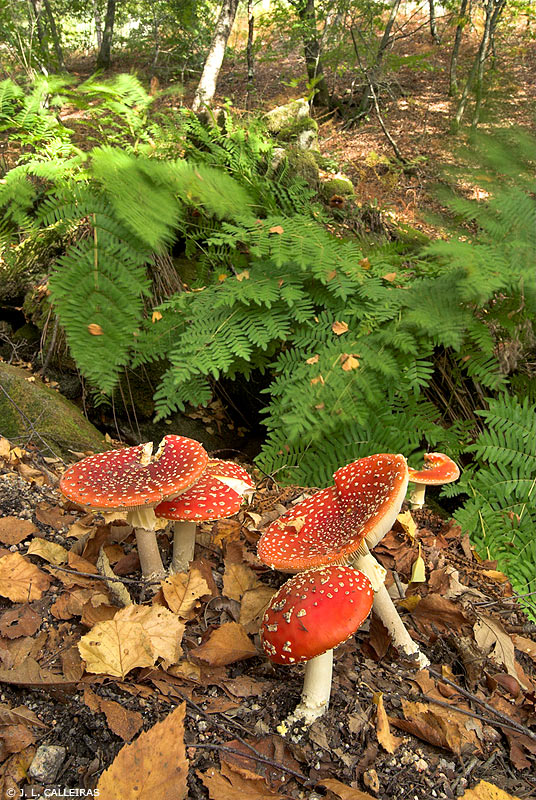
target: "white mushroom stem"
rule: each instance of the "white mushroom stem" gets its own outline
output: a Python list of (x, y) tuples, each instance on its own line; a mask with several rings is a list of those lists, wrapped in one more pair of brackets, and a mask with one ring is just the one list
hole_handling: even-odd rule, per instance
[(156, 537), (155, 528), (157, 520), (152, 507), (146, 506), (141, 506), (129, 509), (127, 515), (127, 522), (133, 526), (136, 538), (137, 548), (143, 577), (147, 579), (153, 579), (165, 576), (165, 570), (162, 561)]
[(310, 725), (327, 711), (331, 693), (333, 658), (333, 649), (313, 658), (307, 662), (305, 670), (304, 681), (300, 702), (292, 714), (278, 727), (278, 731), (282, 734), (298, 720), (303, 721), (304, 725)]
[(409, 502), (412, 510), (421, 509), (424, 505), (425, 496), (426, 488), (426, 484), (416, 484), (412, 490), (409, 498)]
[(370, 580), (374, 590), (373, 611), (380, 619), (390, 634), (393, 646), (407, 655), (413, 658), (421, 670), (430, 664), (429, 660), (420, 650), (416, 642), (412, 639), (403, 622), (391, 598), (383, 580), (378, 581), (382, 571), (385, 579), (385, 570), (368, 550), (364, 542), (357, 556), (353, 561), (351, 565), (365, 574)]
[(191, 521), (175, 521), (174, 526), (173, 551), (171, 569), (171, 573), (187, 572), (190, 564), (194, 557), (195, 544), (196, 538), (196, 523)]

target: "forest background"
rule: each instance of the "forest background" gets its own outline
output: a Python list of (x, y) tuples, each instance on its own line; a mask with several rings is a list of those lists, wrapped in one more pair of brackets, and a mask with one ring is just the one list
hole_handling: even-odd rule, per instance
[(280, 482), (323, 487), (339, 465), (374, 452), (403, 452), (416, 467), (425, 451), (445, 451), (463, 466), (462, 479), (444, 490), (441, 501), (469, 534), (483, 557), (496, 558), (530, 611), (536, 586), (535, 496), (536, 308), (533, 104), (534, 8), (532, 3), (496, 0), (417, 4), (363, 0), (268, 2), (155, 2), (4, 0), (0, 8), (3, 39), (0, 49), (0, 155), (2, 355), (7, 362), (31, 361), (40, 374), (62, 386), (66, 374), (76, 377), (74, 396), (93, 420), (113, 435), (128, 426), (133, 441), (142, 417), (171, 422), (182, 412), (233, 429), (239, 451), (244, 427), (255, 432), (255, 463)]

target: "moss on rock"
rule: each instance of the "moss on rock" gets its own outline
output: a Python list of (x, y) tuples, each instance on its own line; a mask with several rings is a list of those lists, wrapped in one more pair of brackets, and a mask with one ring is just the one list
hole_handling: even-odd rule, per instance
[(24, 370), (0, 362), (0, 384), (4, 391), (0, 393), (0, 433), (7, 438), (25, 443), (31, 440), (39, 449), (45, 449), (45, 444), (55, 453), (68, 460), (74, 460), (72, 450), (101, 452), (109, 448), (104, 437), (83, 415), (79, 408), (57, 392), (47, 386), (38, 378), (28, 379), (32, 377)]
[(329, 201), (333, 196), (338, 195), (344, 197), (353, 196), (355, 191), (352, 181), (344, 175), (338, 175), (326, 181), (322, 182), (321, 191), (323, 197)]
[(314, 155), (309, 151), (305, 151), (294, 148), (287, 150), (286, 155), (289, 167), (292, 172), (306, 181), (313, 189), (318, 190), (319, 184), (319, 169)]
[(305, 98), (299, 98), (286, 104), (277, 107), (266, 113), (264, 117), (266, 121), (268, 129), (272, 134), (279, 134), (283, 129), (300, 120), (306, 118), (310, 118), (309, 104)]

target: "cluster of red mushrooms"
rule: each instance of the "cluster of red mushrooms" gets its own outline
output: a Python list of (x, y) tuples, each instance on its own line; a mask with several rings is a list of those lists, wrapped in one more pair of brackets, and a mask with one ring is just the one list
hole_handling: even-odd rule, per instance
[[(373, 609), (390, 633), (393, 644), (422, 669), (430, 664), (405, 627), (384, 584), (386, 572), (370, 552), (392, 528), (404, 500), (409, 481), (416, 487), (410, 499), (413, 508), (423, 506), (425, 485), (449, 483), (459, 478), (459, 470), (452, 460), (440, 453), (425, 454), (425, 467), (420, 471), (409, 468), (403, 455), (381, 454), (361, 458), (335, 471), (333, 484), (294, 506), (268, 527), (258, 542), (258, 559), (274, 569), (295, 574), (274, 594), (264, 614), (260, 637), (264, 652), (274, 662), (288, 665), (307, 661), (301, 701), (287, 722), (301, 720), (307, 725), (325, 712), (329, 703), (334, 648), (352, 636)], [(234, 463), (210, 458), (201, 443), (182, 436), (166, 435), (154, 456), (151, 443), (91, 456), (65, 470), (59, 488), (70, 500), (94, 510), (124, 510), (134, 529), (143, 577), (155, 579), (165, 575), (155, 533), (159, 518), (175, 521), (171, 572), (187, 571), (194, 554), (196, 522), (225, 518), (237, 512), (245, 495), (253, 491), (254, 483), (246, 469)]]

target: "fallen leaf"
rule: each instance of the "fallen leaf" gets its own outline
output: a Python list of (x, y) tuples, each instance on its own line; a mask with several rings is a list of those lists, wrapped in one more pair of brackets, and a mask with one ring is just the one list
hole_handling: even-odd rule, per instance
[(319, 359), (319, 355), (317, 354), (315, 354), (315, 355), (307, 359), (305, 363), (309, 365), (312, 365), (318, 363)]
[(493, 660), (500, 665), (504, 666), (508, 674), (519, 681), (519, 677), (516, 670), (515, 661), (514, 644), (511, 638), (505, 631), (500, 622), (485, 614), (477, 613), (478, 619), (473, 628), (475, 639), (479, 647)]
[(0, 729), (0, 740), (2, 744), (2, 748), (8, 753), (19, 753), (35, 743), (35, 737), (32, 731), (24, 725), (20, 724), (12, 724)]
[(106, 719), (109, 729), (125, 741), (130, 742), (139, 731), (143, 724), (143, 718), (140, 712), (128, 710), (115, 701), (99, 697), (91, 688), (85, 687), (83, 696), (85, 704), (94, 712), (101, 712), (105, 714)]
[(401, 525), (403, 529), (405, 534), (409, 537), (412, 543), (414, 543), (416, 538), (417, 532), (417, 526), (410, 511), (409, 510), (399, 514), (397, 517), (397, 522)]
[(472, 789), (467, 789), (462, 797), (461, 795), (460, 800), (521, 800), (516, 796), (511, 795), (487, 781), (482, 780)]
[(8, 546), (17, 545), (25, 539), (37, 532), (37, 528), (30, 520), (22, 520), (13, 516), (8, 516), (0, 519), (0, 542)]
[(380, 691), (373, 694), (373, 701), (377, 707), (376, 724), (376, 733), (378, 741), (385, 750), (390, 753), (393, 754), (403, 741), (401, 738), (395, 736), (391, 733), (389, 723), (383, 701), (383, 695)]
[(0, 558), (0, 595), (7, 597), (14, 602), (30, 602), (41, 598), (44, 592), (50, 586), (51, 578), (28, 560), (18, 553), (13, 553)]
[(358, 369), (360, 364), (359, 359), (352, 355), (347, 355), (344, 359), (342, 363), (342, 369), (345, 371), (349, 371), (353, 370)]
[(338, 336), (339, 336), (345, 333), (349, 330), (348, 324), (345, 322), (335, 321), (331, 327), (333, 332)]
[(12, 708), (4, 704), (0, 704), (0, 725), (11, 725), (22, 724), (28, 726), (33, 726), (46, 729), (48, 726), (40, 720), (33, 711), (23, 705)]
[(210, 593), (209, 586), (200, 571), (193, 567), (188, 573), (177, 573), (168, 577), (161, 585), (165, 600), (172, 612), (184, 619), (191, 619), (196, 605), (199, 598)]
[(243, 271), (239, 273), (235, 276), (238, 281), (240, 282), (246, 279), (246, 280), (249, 279), (250, 274), (248, 270), (243, 270)]
[(41, 625), (42, 619), (28, 604), (9, 610), (0, 616), (0, 634), (10, 639), (13, 639), (24, 636), (32, 636), (38, 629)]
[(532, 660), (536, 661), (536, 642), (532, 640), (522, 636), (515, 634), (511, 637), (514, 644), (515, 648), (521, 651), (530, 656)]
[(414, 562), (412, 568), (410, 579), (410, 583), (422, 583), (426, 582), (426, 568), (424, 560), (421, 554), (421, 546), (419, 542), (419, 554), (417, 558)]
[(93, 323), (89, 323), (91, 324), (88, 324), (87, 328), (90, 334), (96, 336), (103, 335), (104, 332), (102, 328), (99, 324)]
[(239, 623), (231, 622), (222, 625), (213, 631), (205, 643), (190, 651), (190, 656), (194, 656), (198, 659), (205, 661), (212, 666), (222, 666), (241, 660), (247, 659), (258, 655), (257, 651), (243, 627)]
[(116, 798), (123, 800), (183, 800), (188, 795), (186, 782), (188, 770), (184, 744), (184, 719), (186, 703), (183, 703), (162, 721), (153, 726), (149, 731), (142, 733), (132, 744), (126, 745), (121, 749), (109, 768), (103, 772), (97, 785), (99, 796), (105, 800)]
[(253, 626), (252, 630), (248, 629), (247, 632), (252, 634), (257, 632), (260, 627), (260, 619), (264, 612), (274, 593), (274, 588), (262, 584), (245, 592), (242, 598), (239, 621), (244, 627)]
[(181, 643), (185, 628), (184, 623), (180, 621), (176, 615), (162, 606), (140, 606), (130, 605), (116, 614), (112, 623), (119, 615), (126, 621), (130, 620), (134, 623), (140, 623), (150, 639), (155, 655), (164, 659), (169, 665), (177, 662), (182, 651)]
[(234, 600), (240, 601), (245, 592), (251, 589), (258, 587), (261, 583), (251, 568), (243, 564), (230, 561), (226, 559), (224, 560), (225, 568), (223, 579), (223, 595)]
[(124, 678), (128, 672), (137, 667), (147, 666), (153, 666), (157, 657), (149, 635), (139, 621), (132, 620), (131, 615), (125, 619), (124, 612), (130, 612), (133, 606), (122, 609), (110, 620), (99, 623), (88, 633), (81, 638), (78, 644), (80, 654), (86, 663), (86, 671), (98, 674), (102, 673)]
[(153, 311), (151, 318), (152, 323), (154, 323), (162, 319), (162, 315), (161, 312), (157, 311)]
[(422, 630), (430, 634), (433, 633), (431, 625), (441, 630), (445, 630), (451, 632), (456, 631), (469, 624), (467, 619), (458, 605), (436, 594), (430, 593), (420, 601), (411, 614)]
[(280, 225), (276, 225), (278, 226), (274, 226), (269, 229), (269, 233), (283, 234), (284, 232), (284, 228)]
[(383, 279), (389, 282), (393, 282), (396, 278), (397, 273), (395, 272), (390, 272), (382, 276)]
[(479, 737), (477, 736), (476, 731), (482, 734), (482, 726), (478, 720), (469, 718), (465, 715), (456, 712), (455, 708), (447, 708), (423, 702), (413, 702), (401, 697), (402, 707), (405, 719), (390, 718), (391, 723), (400, 728), (435, 746), (449, 749), (458, 755), (468, 749), (480, 749)]
[(262, 777), (246, 769), (234, 767), (228, 762), (221, 760), (221, 773), (211, 766), (205, 773), (197, 772), (198, 776), (208, 790), (210, 800), (284, 800), (284, 796), (271, 791), (266, 785)]
[(376, 800), (373, 796), (368, 793), (355, 788), (350, 787), (335, 779), (323, 779), (319, 785), (323, 786), (343, 800)]
[(42, 558), (49, 563), (60, 565), (66, 563), (68, 559), (68, 551), (63, 547), (57, 543), (40, 538), (34, 538), (28, 548), (27, 555), (34, 555)]

